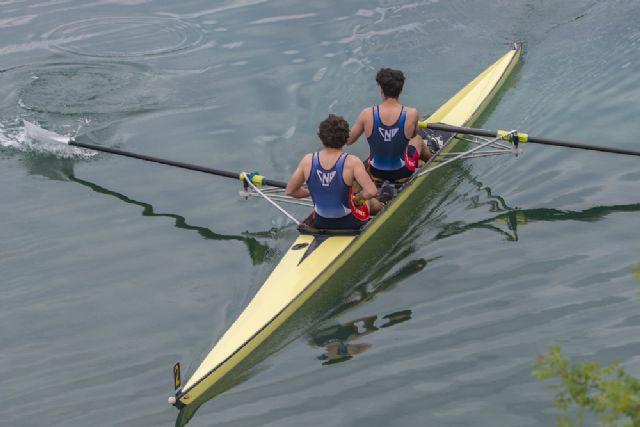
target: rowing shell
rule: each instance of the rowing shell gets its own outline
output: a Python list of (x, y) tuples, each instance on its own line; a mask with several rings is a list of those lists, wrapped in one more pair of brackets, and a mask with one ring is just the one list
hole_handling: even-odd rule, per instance
[[(175, 405), (184, 412), (179, 418), (177, 424), (184, 424), (202, 403), (233, 385), (233, 380), (228, 380), (232, 371), (238, 373), (238, 366), (246, 365), (248, 359), (255, 359), (255, 353), (263, 342), (271, 336), (281, 334), (282, 325), (295, 314), (306, 301), (320, 289), (338, 278), (343, 282), (354, 276), (354, 271), (349, 266), (369, 263), (365, 248), (388, 245), (390, 240), (389, 230), (397, 230), (399, 225), (408, 229), (410, 225), (412, 205), (425, 195), (430, 186), (432, 173), (427, 173), (444, 161), (448, 152), (461, 141), (452, 134), (433, 133), (425, 137), (440, 139), (442, 147), (432, 159), (423, 166), (420, 174), (403, 188), (395, 199), (390, 203), (358, 234), (347, 235), (317, 234), (302, 231), (255, 296), (184, 384), (176, 377)], [(515, 66), (522, 51), (517, 45), (511, 49), (426, 119), (431, 123), (444, 123), (456, 126), (469, 126), (482, 113)]]

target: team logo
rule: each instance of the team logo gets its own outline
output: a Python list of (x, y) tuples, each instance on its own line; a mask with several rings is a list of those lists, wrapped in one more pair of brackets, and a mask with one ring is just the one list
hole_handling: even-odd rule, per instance
[(329, 186), (331, 182), (334, 178), (336, 174), (336, 171), (334, 171), (327, 173), (317, 170), (317, 174), (323, 187), (327, 187)]
[(378, 128), (380, 134), (385, 142), (390, 142), (395, 135), (396, 135), (399, 130), (399, 128), (385, 129), (381, 127)]

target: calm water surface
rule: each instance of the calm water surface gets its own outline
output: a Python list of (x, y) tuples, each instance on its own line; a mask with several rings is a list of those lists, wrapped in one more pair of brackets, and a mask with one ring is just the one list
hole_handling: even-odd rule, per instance
[[(286, 180), (302, 155), (316, 148), (316, 124), (331, 111), (353, 121), (362, 107), (378, 102), (373, 76), (382, 65), (404, 69), (408, 77), (403, 101), (427, 114), (506, 51), (513, 40), (525, 43), (522, 65), (482, 124), (486, 128), (520, 128), (533, 134), (638, 149), (640, 82), (640, 5), (639, 1), (361, 1), (221, 0), (213, 1), (77, 0), (41, 1), (3, 0), (0, 9), (0, 426), (172, 426), (178, 412), (164, 402), (172, 392), (172, 363), (181, 360), (185, 374), (194, 369), (256, 291), (297, 233), (283, 216), (262, 201), (241, 199), (237, 182), (132, 160), (39, 145), (25, 139), (22, 118), (60, 133), (78, 133), (87, 142), (231, 170), (256, 170), (274, 179)], [(249, 373), (245, 381), (204, 405), (188, 425), (261, 426), (536, 426), (553, 424), (552, 392), (531, 377), (531, 361), (551, 343), (560, 343), (569, 356), (607, 364), (618, 358), (629, 372), (640, 377), (640, 303), (634, 294), (640, 279), (640, 167), (635, 158), (531, 145), (519, 157), (476, 159), (452, 170), (437, 199), (419, 202), (416, 226), (402, 238), (390, 242), (388, 254), (373, 250), (369, 275), (343, 285), (351, 294)], [(367, 149), (362, 140), (349, 151), (363, 156)], [(346, 343), (350, 356), (338, 356), (338, 341)]]

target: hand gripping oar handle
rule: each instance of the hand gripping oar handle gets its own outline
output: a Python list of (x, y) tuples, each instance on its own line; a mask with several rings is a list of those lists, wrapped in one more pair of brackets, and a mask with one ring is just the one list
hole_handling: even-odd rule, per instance
[[(513, 135), (517, 136), (519, 144), (526, 142), (565, 147), (582, 149), (610, 153), (626, 155), (640, 156), (640, 151), (596, 145), (588, 145), (570, 141), (530, 136), (527, 133), (517, 132)], [(457, 133), (468, 134), (493, 138), (507, 134), (509, 131), (498, 130), (498, 131), (480, 129), (454, 126), (438, 123), (429, 123), (425, 120), (419, 122), (419, 127), (435, 130)]]
[[(222, 170), (181, 162), (130, 152), (118, 149), (88, 144), (70, 140), (68, 145), (128, 157), (146, 161), (158, 163), (185, 169), (202, 172), (219, 176), (237, 179), (244, 180), (245, 174), (241, 172), (235, 172)], [(281, 188), (286, 188), (286, 183), (284, 182), (267, 179), (260, 175), (250, 175), (252, 183), (258, 186), (265, 185)]]

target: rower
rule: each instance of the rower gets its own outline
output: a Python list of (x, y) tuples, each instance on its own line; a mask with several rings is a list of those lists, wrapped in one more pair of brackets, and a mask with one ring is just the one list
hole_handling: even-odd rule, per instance
[(387, 68), (383, 68), (378, 71), (376, 78), (382, 100), (381, 104), (363, 109), (359, 115), (350, 131), (348, 145), (355, 143), (361, 135), (365, 133), (370, 149), (370, 153), (367, 163), (367, 168), (372, 177), (378, 181), (388, 181), (392, 183), (401, 183), (410, 177), (418, 166), (419, 159), (426, 162), (431, 156), (431, 151), (420, 135), (418, 126), (419, 114), (415, 108), (404, 106), (399, 102), (399, 97), (402, 91), (405, 80), (403, 71)]
[[(323, 145), (321, 150), (304, 156), (289, 180), (286, 189), (287, 194), (297, 198), (312, 197), (314, 208), (312, 215), (313, 226), (322, 229), (358, 229), (366, 224), (370, 214), (374, 214), (381, 208), (381, 204), (372, 198), (377, 194), (377, 188), (367, 173), (363, 163), (360, 159), (343, 151), (349, 135), (349, 125), (344, 118), (331, 114), (319, 124), (318, 135)], [(302, 187), (306, 183), (308, 187)]]

